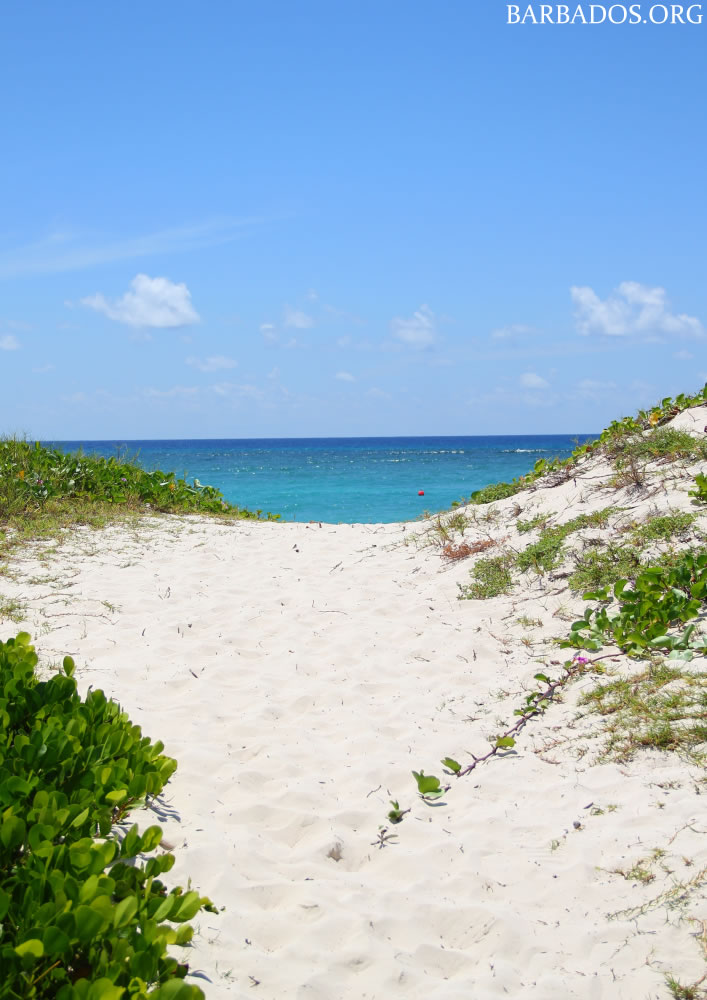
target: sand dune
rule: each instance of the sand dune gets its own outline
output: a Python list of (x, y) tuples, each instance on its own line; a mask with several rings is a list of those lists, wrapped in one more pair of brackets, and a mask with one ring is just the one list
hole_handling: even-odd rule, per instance
[[(22, 577), (2, 589), (21, 598), (43, 663), (74, 655), (80, 686), (101, 687), (180, 763), (157, 810), (177, 859), (171, 878), (191, 881), (225, 910), (202, 918), (187, 960), (209, 998), (255, 997), (261, 1000), (532, 997), (548, 1000), (664, 997), (666, 973), (691, 983), (705, 971), (699, 937), (707, 912), (700, 890), (637, 911), (706, 867), (704, 773), (674, 756), (648, 751), (629, 763), (598, 763), (599, 721), (578, 710), (578, 698), (596, 679), (586, 675), (524, 732), (516, 747), (456, 781), (438, 804), (426, 805), (417, 794), (412, 769), (443, 775), (439, 760), (449, 754), (465, 764), (509, 724), (541, 662), (556, 675), (567, 654), (546, 641), (568, 631), (567, 615), (583, 606), (560, 579), (526, 574), (511, 595), (487, 601), (458, 601), (458, 583), (468, 580), (475, 557), (448, 566), (427, 533), (431, 525), (223, 524), (200, 518), (153, 518), (133, 526), (76, 532), (51, 553), (37, 551), (21, 564)], [(552, 510), (560, 521), (612, 504), (626, 508), (616, 519), (671, 508), (689, 509), (688, 470), (656, 470), (652, 487), (641, 492), (606, 489), (607, 468), (591, 459), (570, 480), (498, 502), (496, 520), (484, 520), (488, 508), (472, 508), (465, 540), (495, 536), (518, 548), (528, 543), (514, 528), (519, 506), (525, 519)], [(630, 867), (656, 849), (665, 850), (649, 884), (611, 872)], [(677, 422), (703, 432), (705, 407), (682, 414)], [(385, 818), (392, 798), (411, 810), (395, 828)], [(523, 616), (543, 622), (531, 629), (517, 622)], [(14, 634), (17, 626), (2, 622), (1, 638)]]

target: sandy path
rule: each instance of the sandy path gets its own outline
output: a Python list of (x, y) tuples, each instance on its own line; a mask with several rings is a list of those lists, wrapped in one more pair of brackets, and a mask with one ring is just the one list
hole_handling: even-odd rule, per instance
[[(687, 915), (707, 917), (699, 898), (688, 913), (662, 905), (636, 920), (606, 916), (649, 900), (676, 880), (667, 874), (650, 887), (608, 873), (659, 847), (693, 863), (677, 874), (683, 879), (703, 865), (705, 820), (698, 775), (678, 761), (646, 756), (632, 765), (591, 765), (566, 743), (543, 754), (533, 752), (565, 738), (584, 680), (525, 735), (514, 752), (474, 771), (433, 808), (417, 798), (412, 768), (442, 775), (439, 759), (448, 754), (466, 761), (509, 721), (536, 669), (538, 653), (504, 634), (520, 613), (544, 618), (548, 635), (567, 627), (549, 614), (560, 601), (535, 587), (521, 608), (517, 598), (458, 602), (456, 581), (468, 578), (468, 564), (445, 569), (437, 551), (406, 543), (414, 527), (237, 523), (233, 525), (163, 518), (96, 533), (79, 532), (46, 562), (28, 562), (16, 589), (31, 606), (29, 623), (43, 661), (74, 654), (82, 687), (99, 685), (180, 762), (167, 791), (163, 825), (178, 858), (172, 877), (187, 880), (226, 909), (218, 916), (205, 915), (188, 960), (210, 998), (257, 997), (263, 1000), (530, 997), (548, 1000), (663, 997), (666, 972), (691, 982), (704, 968)], [(375, 846), (392, 797), (411, 810), (386, 847)], [(0, 638), (17, 629), (4, 622)]]

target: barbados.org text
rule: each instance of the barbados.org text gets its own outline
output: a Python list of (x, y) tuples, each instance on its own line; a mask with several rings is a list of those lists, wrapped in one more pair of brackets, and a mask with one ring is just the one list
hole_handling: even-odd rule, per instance
[(615, 4), (611, 5), (580, 3), (558, 4), (520, 3), (518, 4), (506, 4), (508, 24), (584, 24), (588, 25), (603, 24), (690, 24), (695, 25), (702, 24), (703, 18), (702, 4)]

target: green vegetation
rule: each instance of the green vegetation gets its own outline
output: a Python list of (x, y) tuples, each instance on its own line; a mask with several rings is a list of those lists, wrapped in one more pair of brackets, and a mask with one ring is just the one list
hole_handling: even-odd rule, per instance
[[(646, 550), (660, 543), (669, 543), (678, 538), (684, 540), (688, 537), (696, 519), (696, 515), (676, 511), (652, 517), (641, 524), (633, 524), (626, 529), (626, 542), (609, 541), (605, 546), (598, 545), (575, 556), (575, 569), (568, 581), (571, 590), (577, 593), (600, 589), (610, 585), (619, 579), (633, 579), (645, 566), (643, 561)], [(660, 555), (661, 563), (665, 568), (678, 564), (682, 554), (671, 548)]]
[(514, 557), (512, 553), (505, 553), (496, 557), (479, 559), (471, 571), (472, 578), (474, 582), (468, 585), (460, 585), (460, 599), (487, 599), (510, 592), (512, 585), (511, 569)]
[(611, 515), (617, 512), (617, 508), (608, 507), (588, 515), (581, 515), (563, 524), (544, 528), (536, 542), (526, 547), (516, 558), (515, 563), (519, 570), (524, 571), (532, 568), (538, 573), (544, 573), (558, 566), (561, 561), (563, 553), (563, 542), (571, 534), (583, 529), (593, 527), (605, 527)]
[(697, 518), (697, 515), (684, 512), (675, 511), (667, 514), (651, 517), (643, 523), (632, 527), (630, 531), (630, 538), (633, 543), (640, 546), (645, 546), (655, 542), (666, 542), (680, 536), (685, 536), (693, 526)]
[(695, 489), (689, 492), (689, 496), (693, 497), (693, 504), (698, 504), (707, 503), (707, 475), (700, 473), (696, 475), (695, 484)]
[(193, 934), (187, 922), (203, 910), (216, 912), (211, 901), (192, 890), (168, 889), (159, 878), (173, 866), (174, 856), (168, 853), (153, 854), (163, 838), (159, 826), (149, 826), (143, 833), (123, 823), (129, 810), (160, 793), (177, 764), (163, 753), (162, 743), (152, 743), (102, 691), (90, 691), (84, 700), (78, 695), (70, 657), (64, 659), (63, 671), (42, 682), (35, 675), (37, 658), (26, 632), (0, 645), (0, 919), (0, 965), (2, 969), (1, 997), (24, 1000), (203, 1000), (203, 991), (184, 982), (188, 967), (167, 954), (168, 945), (187, 945)]
[[(609, 507), (587, 515), (582, 515), (564, 524), (543, 528), (537, 541), (517, 554), (507, 551), (498, 556), (479, 560), (470, 572), (474, 583), (460, 587), (460, 599), (486, 599), (510, 592), (512, 585), (512, 570), (516, 568), (524, 572), (531, 568), (541, 574), (554, 568), (560, 564), (563, 552), (563, 542), (570, 534), (586, 528), (605, 526), (616, 509)], [(522, 532), (546, 523), (548, 517), (540, 517), (528, 522), (519, 522), (523, 525)], [(468, 555), (475, 551), (467, 545)]]
[[(261, 511), (253, 512), (227, 504), (218, 489), (175, 477), (174, 473), (146, 472), (133, 461), (80, 454), (69, 454), (22, 440), (0, 439), (0, 557), (12, 547), (32, 538), (57, 536), (61, 529), (81, 524), (99, 527), (121, 516), (151, 512), (210, 514), (228, 518), (259, 518)], [(269, 520), (277, 516), (268, 514)]]
[(698, 440), (685, 431), (670, 427), (659, 427), (649, 433), (618, 437), (613, 441), (608, 442), (605, 449), (607, 455), (616, 460), (618, 466), (631, 458), (647, 462), (663, 460), (673, 460), (688, 459), (697, 460), (707, 458), (707, 441)]
[[(675, 634), (670, 629), (699, 617), (707, 588), (707, 551), (697, 555), (690, 552), (681, 553), (673, 566), (649, 567), (638, 574), (631, 590), (626, 579), (619, 579), (613, 587), (585, 594), (585, 599), (602, 601), (602, 606), (586, 609), (584, 616), (573, 623), (570, 636), (561, 646), (596, 650), (608, 642), (614, 645), (630, 656), (647, 655), (654, 651), (669, 650), (673, 659), (691, 660), (694, 651), (707, 652), (707, 640), (694, 635), (696, 626), (690, 624), (683, 633)], [(614, 599), (619, 603), (618, 612), (611, 617), (605, 604)]]
[(648, 748), (681, 752), (694, 758), (700, 745), (707, 743), (707, 673), (689, 671), (679, 663), (661, 659), (634, 676), (615, 679), (599, 685), (582, 696), (580, 703), (604, 717), (606, 722), (605, 732), (609, 736), (602, 756), (622, 761), (630, 760), (638, 750)]
[[(565, 480), (571, 476), (573, 467), (582, 459), (593, 454), (603, 454), (619, 460), (621, 467), (617, 472), (617, 485), (631, 485), (631, 480), (624, 482), (625, 477), (639, 474), (639, 460), (651, 461), (683, 458), (690, 459), (707, 458), (707, 442), (698, 441), (686, 432), (661, 426), (682, 411), (707, 402), (707, 383), (702, 389), (693, 395), (680, 394), (674, 398), (667, 397), (649, 411), (642, 410), (634, 417), (626, 417), (612, 422), (597, 439), (577, 446), (567, 459), (538, 460), (530, 472), (507, 483), (491, 484), (473, 493), (468, 501), (458, 501), (455, 506), (463, 502), (485, 504), (511, 496), (530, 486), (539, 479), (559, 472)], [(707, 479), (704, 486), (704, 499), (707, 500)], [(654, 434), (644, 436), (643, 431), (654, 430)]]
[(544, 528), (548, 521), (553, 516), (550, 514), (540, 514), (535, 517), (526, 521), (519, 519), (516, 520), (516, 528), (519, 533), (526, 533), (537, 528)]
[(485, 504), (511, 496), (518, 492), (523, 486), (515, 480), (512, 484), (502, 482), (489, 485), (472, 493), (469, 502), (475, 504)]

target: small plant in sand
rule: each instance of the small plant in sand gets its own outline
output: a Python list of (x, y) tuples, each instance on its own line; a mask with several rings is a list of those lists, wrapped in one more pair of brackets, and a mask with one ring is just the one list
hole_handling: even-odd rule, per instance
[(695, 478), (695, 488), (689, 492), (689, 496), (693, 497), (693, 504), (703, 504), (707, 503), (707, 475), (700, 473)]
[(495, 546), (498, 542), (488, 539), (470, 543), (463, 543), (456, 545), (449, 543), (442, 548), (442, 557), (450, 561), (457, 561), (466, 558), (471, 555), (485, 551)]
[[(478, 757), (472, 754), (472, 762), (464, 766), (452, 757), (445, 757), (441, 762), (447, 773), (457, 778), (465, 776), (473, 772), (476, 768), (504, 751), (513, 751), (517, 737), (530, 720), (542, 714), (559, 695), (561, 691), (568, 683), (587, 669), (588, 658), (577, 655), (573, 659), (564, 663), (564, 675), (553, 681), (545, 673), (537, 673), (534, 679), (539, 683), (539, 687), (527, 695), (523, 706), (515, 710), (514, 714), (518, 717), (516, 722), (504, 732), (493, 738), (491, 749), (485, 754)], [(439, 778), (432, 775), (425, 775), (424, 770), (412, 772), (417, 784), (420, 795), (425, 801), (434, 801), (450, 789), (449, 785), (443, 787)]]
[(478, 599), (483, 600), (508, 593), (512, 587), (511, 568), (513, 564), (514, 556), (509, 552), (505, 552), (498, 556), (477, 560), (471, 572), (473, 583), (466, 585), (459, 585), (460, 593), (460, 599)]
[(393, 824), (397, 824), (401, 823), (404, 817), (411, 809), (401, 809), (398, 801), (394, 800), (390, 800), (391, 809), (387, 814), (388, 820)]
[(418, 791), (422, 799), (427, 802), (431, 802), (442, 797), (449, 788), (449, 786), (442, 786), (439, 778), (432, 775), (425, 775), (422, 770), (419, 772), (413, 771), (412, 773), (417, 785)]

